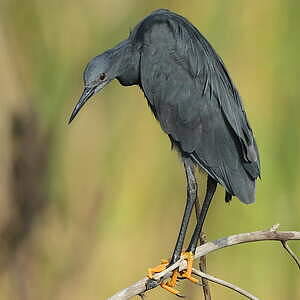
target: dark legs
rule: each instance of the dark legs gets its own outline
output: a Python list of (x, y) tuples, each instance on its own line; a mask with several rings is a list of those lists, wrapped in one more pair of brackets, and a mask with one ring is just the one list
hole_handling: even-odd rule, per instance
[[(211, 201), (216, 189), (217, 182), (208, 175), (207, 180), (207, 188), (205, 197), (200, 212), (199, 204), (197, 204), (197, 185), (196, 178), (194, 174), (194, 166), (190, 159), (184, 157), (183, 159), (187, 182), (187, 197), (185, 209), (179, 233), (173, 254), (170, 262), (163, 260), (161, 264), (153, 268), (148, 269), (148, 274), (149, 280), (147, 284), (147, 288), (151, 287), (153, 283), (153, 273), (161, 272), (162, 271), (169, 266), (173, 264), (181, 257), (187, 260), (187, 269), (183, 272), (179, 272), (178, 270), (174, 270), (170, 280), (160, 283), (163, 288), (176, 295), (181, 296), (179, 292), (175, 289), (177, 278), (185, 278), (190, 280), (194, 283), (198, 283), (198, 279), (192, 277), (193, 254), (194, 254), (202, 229), (205, 218)], [(182, 251), (183, 245), (191, 213), (194, 205), (197, 213), (197, 223), (191, 240), (187, 249), (183, 254)]]
[[(180, 230), (170, 264), (170, 265), (176, 262), (180, 258), (187, 228), (192, 210), (194, 204), (197, 198), (197, 184), (196, 179), (194, 173), (193, 167), (189, 161), (184, 160), (184, 165), (186, 174), (187, 182), (187, 200), (182, 222)], [(217, 186), (217, 182), (213, 178), (208, 175), (207, 180), (207, 188), (205, 198), (202, 205), (199, 217), (198, 218), (196, 227), (189, 245), (186, 252), (190, 252), (194, 253), (200, 236), (206, 215)]]
[(177, 261), (180, 258), (187, 229), (192, 210), (192, 209), (197, 198), (197, 184), (196, 179), (194, 173), (194, 169), (191, 161), (187, 159), (184, 159), (184, 166), (186, 175), (187, 183), (187, 199), (184, 213), (179, 233), (174, 251), (170, 262), (169, 265), (171, 265)]
[(198, 240), (199, 240), (202, 229), (206, 215), (217, 186), (217, 182), (211, 177), (208, 174), (207, 181), (207, 188), (205, 198), (202, 205), (201, 211), (199, 217), (197, 221), (197, 224), (195, 229), (191, 240), (189, 245), (187, 249), (188, 252), (190, 252), (194, 253), (197, 246)]

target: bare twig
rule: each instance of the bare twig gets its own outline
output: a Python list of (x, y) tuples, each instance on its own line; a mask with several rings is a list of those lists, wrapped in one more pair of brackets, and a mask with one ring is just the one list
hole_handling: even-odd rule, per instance
[(206, 278), (205, 279), (216, 283), (231, 289), (252, 300), (259, 300), (259, 299), (248, 292), (230, 283), (223, 280), (219, 279), (215, 277), (200, 271), (193, 268), (193, 274), (194, 274), (202, 278)]
[[(204, 298), (206, 300), (211, 300), (211, 295), (208, 280), (203, 276), (201, 276), (202, 287)], [(201, 272), (206, 273), (207, 271), (207, 263), (206, 256), (201, 256), (199, 262), (199, 267)], [(200, 245), (204, 245), (206, 241), (206, 237), (205, 234), (201, 234), (200, 239)]]
[[(203, 293), (205, 300), (211, 300), (211, 295), (208, 282), (204, 277), (201, 277), (202, 287)], [(202, 272), (206, 273), (207, 267), (207, 263), (206, 256), (201, 256), (199, 262), (199, 268)], [(201, 211), (200, 202), (198, 196), (197, 197), (195, 203), (195, 205), (196, 219), (199, 220), (200, 212)], [(206, 243), (206, 235), (203, 233), (201, 233), (200, 238), (200, 245), (202, 245)]]
[(280, 225), (279, 223), (272, 225), (270, 229), (270, 231), (273, 231), (274, 232), (278, 230)]
[(288, 245), (286, 239), (285, 241), (281, 241), (282, 245), (284, 248), (289, 254), (298, 266), (298, 267), (300, 271), (300, 261), (298, 257), (296, 255), (290, 248)]
[[(294, 240), (300, 240), (300, 232), (294, 231), (284, 231), (269, 230), (265, 231), (261, 231), (246, 233), (238, 234), (216, 240), (197, 247), (195, 255), (195, 259), (212, 252), (223, 248), (243, 243), (271, 240), (283, 241)], [(186, 267), (186, 262), (184, 259), (180, 259), (174, 264), (162, 272), (154, 275), (154, 278), (149, 285), (149, 279), (146, 277), (137, 282), (121, 291), (106, 300), (125, 300), (142, 293), (149, 289), (157, 287), (161, 281), (171, 277), (172, 271), (178, 268), (183, 271)]]

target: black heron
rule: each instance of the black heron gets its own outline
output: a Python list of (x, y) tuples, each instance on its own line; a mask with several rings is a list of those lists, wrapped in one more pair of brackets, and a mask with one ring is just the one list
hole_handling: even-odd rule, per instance
[[(195, 251), (206, 215), (218, 183), (225, 188), (225, 202), (231, 201), (232, 196), (236, 196), (244, 203), (249, 204), (255, 201), (255, 181), (260, 175), (260, 164), (257, 146), (239, 95), (221, 59), (203, 35), (185, 18), (169, 10), (161, 9), (153, 12), (139, 23), (132, 31), (129, 37), (116, 46), (93, 58), (84, 70), (84, 91), (70, 118), (71, 122), (88, 99), (104, 88), (107, 84), (116, 79), (124, 86), (138, 85), (142, 90), (150, 108), (163, 130), (169, 137), (173, 146), (181, 155), (186, 174), (187, 186), (187, 200), (179, 234), (172, 257), (168, 264), (172, 264), (180, 258), (190, 216), (197, 197), (197, 183), (194, 171), (195, 166), (207, 173), (207, 189), (193, 234), (184, 256), (190, 261)], [(162, 286), (175, 293), (179, 293), (174, 288), (178, 273), (174, 272), (172, 280)], [(151, 270), (155, 272), (160, 271), (167, 266), (167, 262)], [(183, 276), (193, 281), (190, 268)]]

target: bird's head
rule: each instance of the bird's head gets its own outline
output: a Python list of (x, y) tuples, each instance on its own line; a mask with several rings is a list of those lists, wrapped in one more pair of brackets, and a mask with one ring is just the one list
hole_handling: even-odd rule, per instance
[(84, 71), (83, 75), (84, 85), (84, 89), (82, 94), (72, 113), (69, 122), (70, 124), (77, 114), (87, 101), (94, 95), (101, 90), (111, 81), (116, 78), (117, 75), (116, 68), (118, 64), (115, 60), (116, 56), (111, 54), (110, 52), (105, 52), (97, 56), (92, 59), (87, 65)]
[(113, 48), (93, 58), (87, 65), (83, 73), (84, 85), (84, 90), (70, 117), (69, 123), (73, 122), (72, 121), (83, 106), (90, 98), (105, 87), (108, 83), (117, 78), (121, 84), (126, 86), (136, 84), (138, 83), (139, 75), (139, 55), (138, 51), (133, 51), (130, 43), (128, 40), (124, 40)]

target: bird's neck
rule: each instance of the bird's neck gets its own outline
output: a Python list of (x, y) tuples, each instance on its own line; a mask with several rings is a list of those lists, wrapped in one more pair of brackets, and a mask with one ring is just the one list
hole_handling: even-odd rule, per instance
[(139, 52), (129, 40), (125, 40), (119, 44), (114, 48), (115, 54), (118, 58), (119, 63), (118, 64), (118, 73), (116, 77), (120, 83), (122, 85), (126, 86), (135, 85), (139, 84), (140, 74), (139, 70), (140, 54)]

